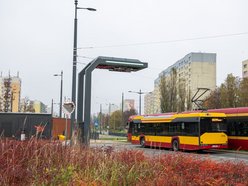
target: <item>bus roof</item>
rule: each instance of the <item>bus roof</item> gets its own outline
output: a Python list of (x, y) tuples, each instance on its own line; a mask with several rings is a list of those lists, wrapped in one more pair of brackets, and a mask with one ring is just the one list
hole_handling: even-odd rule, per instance
[(227, 114), (235, 114), (244, 113), (248, 113), (248, 107), (238, 107), (236, 108), (228, 108), (214, 109), (209, 109), (208, 112), (219, 112)]
[(181, 122), (182, 119), (196, 118), (209, 117), (225, 117), (227, 116), (223, 113), (219, 113), (211, 112), (212, 113), (206, 112), (197, 112), (193, 111), (193, 112), (173, 113), (166, 113), (151, 115), (139, 115), (131, 116), (129, 119), (129, 121), (133, 121), (138, 120), (145, 123), (148, 122), (166, 122), (177, 121), (179, 118)]

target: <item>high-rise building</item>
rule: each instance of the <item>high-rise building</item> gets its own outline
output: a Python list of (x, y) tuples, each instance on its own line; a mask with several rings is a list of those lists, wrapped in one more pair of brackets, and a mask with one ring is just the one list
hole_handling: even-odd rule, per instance
[(247, 78), (248, 76), (248, 59), (242, 62), (242, 76), (243, 78)]
[(3, 81), (4, 83), (2, 76), (0, 76), (0, 112), (3, 112), (4, 108), (4, 103), (3, 105), (4, 97), (4, 85)]
[(156, 113), (155, 110), (154, 105), (155, 107), (154, 100), (155, 100), (154, 97), (154, 93), (156, 91), (154, 91), (152, 92), (151, 92), (147, 94), (145, 94), (144, 99), (145, 100), (144, 103), (144, 112), (145, 114), (149, 114)]
[[(160, 105), (160, 90), (159, 86), (162, 78), (170, 78), (173, 70), (175, 69), (177, 89), (179, 85), (179, 81), (183, 83), (185, 94), (185, 110), (189, 109), (187, 103), (191, 101), (192, 96), (197, 92), (198, 88), (207, 88), (211, 90), (214, 90), (216, 86), (216, 53), (190, 53), (175, 63), (164, 70), (160, 73), (158, 78), (154, 82), (154, 90), (152, 95), (145, 95), (145, 114), (157, 113), (161, 112)], [(207, 96), (209, 92), (205, 94), (200, 98), (203, 99)], [(177, 99), (180, 95), (176, 95)]]
[(16, 76), (11, 77), (10, 75), (7, 77), (2, 77), (2, 74), (0, 77), (0, 111), (3, 112), (19, 112), (20, 108), (20, 104), (21, 88), (21, 79), (19, 78), (19, 74)]
[(11, 83), (12, 99), (12, 112), (19, 112), (20, 110), (20, 106), (21, 90), (21, 80), (18, 76), (16, 77), (12, 77), (11, 79)]
[(134, 109), (135, 100), (133, 99), (125, 99), (124, 102), (124, 111), (128, 111), (126, 110), (131, 111), (129, 110)]
[(35, 112), (36, 113), (47, 113), (47, 106), (43, 103), (40, 101), (35, 100), (35, 102), (34, 100), (32, 104)]
[(27, 98), (23, 98), (21, 99), (20, 108), (20, 112), (24, 112), (41, 113), (52, 113), (50, 112), (52, 111), (48, 112), (47, 107), (45, 104), (40, 101), (36, 100), (30, 100), (26, 97)]

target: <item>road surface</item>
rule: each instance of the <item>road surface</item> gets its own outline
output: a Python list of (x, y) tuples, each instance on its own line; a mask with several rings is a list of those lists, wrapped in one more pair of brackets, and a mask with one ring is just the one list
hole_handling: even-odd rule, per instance
[[(124, 141), (103, 140), (91, 140), (90, 145), (91, 147), (108, 148), (110, 147), (114, 149), (119, 151), (129, 149), (139, 150), (144, 151), (145, 154), (149, 156), (153, 156), (166, 154), (171, 153), (178, 153), (167, 149), (143, 148), (139, 145), (132, 145), (131, 143)], [(248, 164), (248, 152), (237, 151), (221, 150), (210, 150), (208, 151), (204, 151), (200, 153), (194, 152), (182, 152), (180, 153), (190, 154), (194, 154), (202, 158), (210, 158), (214, 160), (220, 161), (242, 161)]]

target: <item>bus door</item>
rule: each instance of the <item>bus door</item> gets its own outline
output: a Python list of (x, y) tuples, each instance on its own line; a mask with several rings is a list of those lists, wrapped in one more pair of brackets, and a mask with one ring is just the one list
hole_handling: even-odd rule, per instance
[(133, 120), (132, 123), (130, 121), (130, 127), (129, 131), (131, 132), (131, 138), (130, 136), (132, 143), (139, 143), (140, 133), (140, 129), (141, 121), (139, 120)]

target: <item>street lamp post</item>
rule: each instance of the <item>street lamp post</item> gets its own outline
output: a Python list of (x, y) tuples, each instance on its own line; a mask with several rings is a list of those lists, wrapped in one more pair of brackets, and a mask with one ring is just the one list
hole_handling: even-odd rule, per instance
[(122, 93), (122, 99), (121, 112), (121, 121), (122, 127), (125, 127), (124, 122), (124, 93)]
[(100, 108), (99, 119), (99, 125), (100, 133), (101, 135), (102, 125), (102, 104), (100, 104)]
[[(91, 11), (96, 11), (96, 9), (92, 8), (86, 8), (78, 7), (78, 0), (75, 0), (75, 10), (74, 27), (74, 36), (73, 53), (73, 62), (72, 79), (72, 96), (71, 100), (75, 105), (76, 95), (76, 77), (77, 59), (77, 10), (79, 9), (83, 9)], [(72, 136), (72, 131), (74, 127), (75, 113), (75, 111), (74, 111), (71, 116), (71, 134)]]
[(59, 117), (62, 118), (62, 98), (63, 94), (62, 96), (63, 92), (63, 72), (62, 70), (60, 74), (54, 74), (54, 76), (60, 76), (61, 78), (60, 94), (60, 108)]
[(127, 91), (130, 93), (135, 93), (139, 94), (139, 115), (141, 115), (141, 95), (146, 93), (148, 92), (143, 92), (140, 90), (139, 92), (131, 91)]
[(53, 99), (52, 98), (51, 107), (51, 112), (52, 118), (54, 114), (53, 110), (54, 112), (54, 106), (55, 104), (59, 104), (60, 103), (55, 103)]
[(112, 103), (109, 103), (109, 118), (108, 125), (110, 128), (110, 124), (111, 112), (111, 106), (112, 106), (116, 105)]

